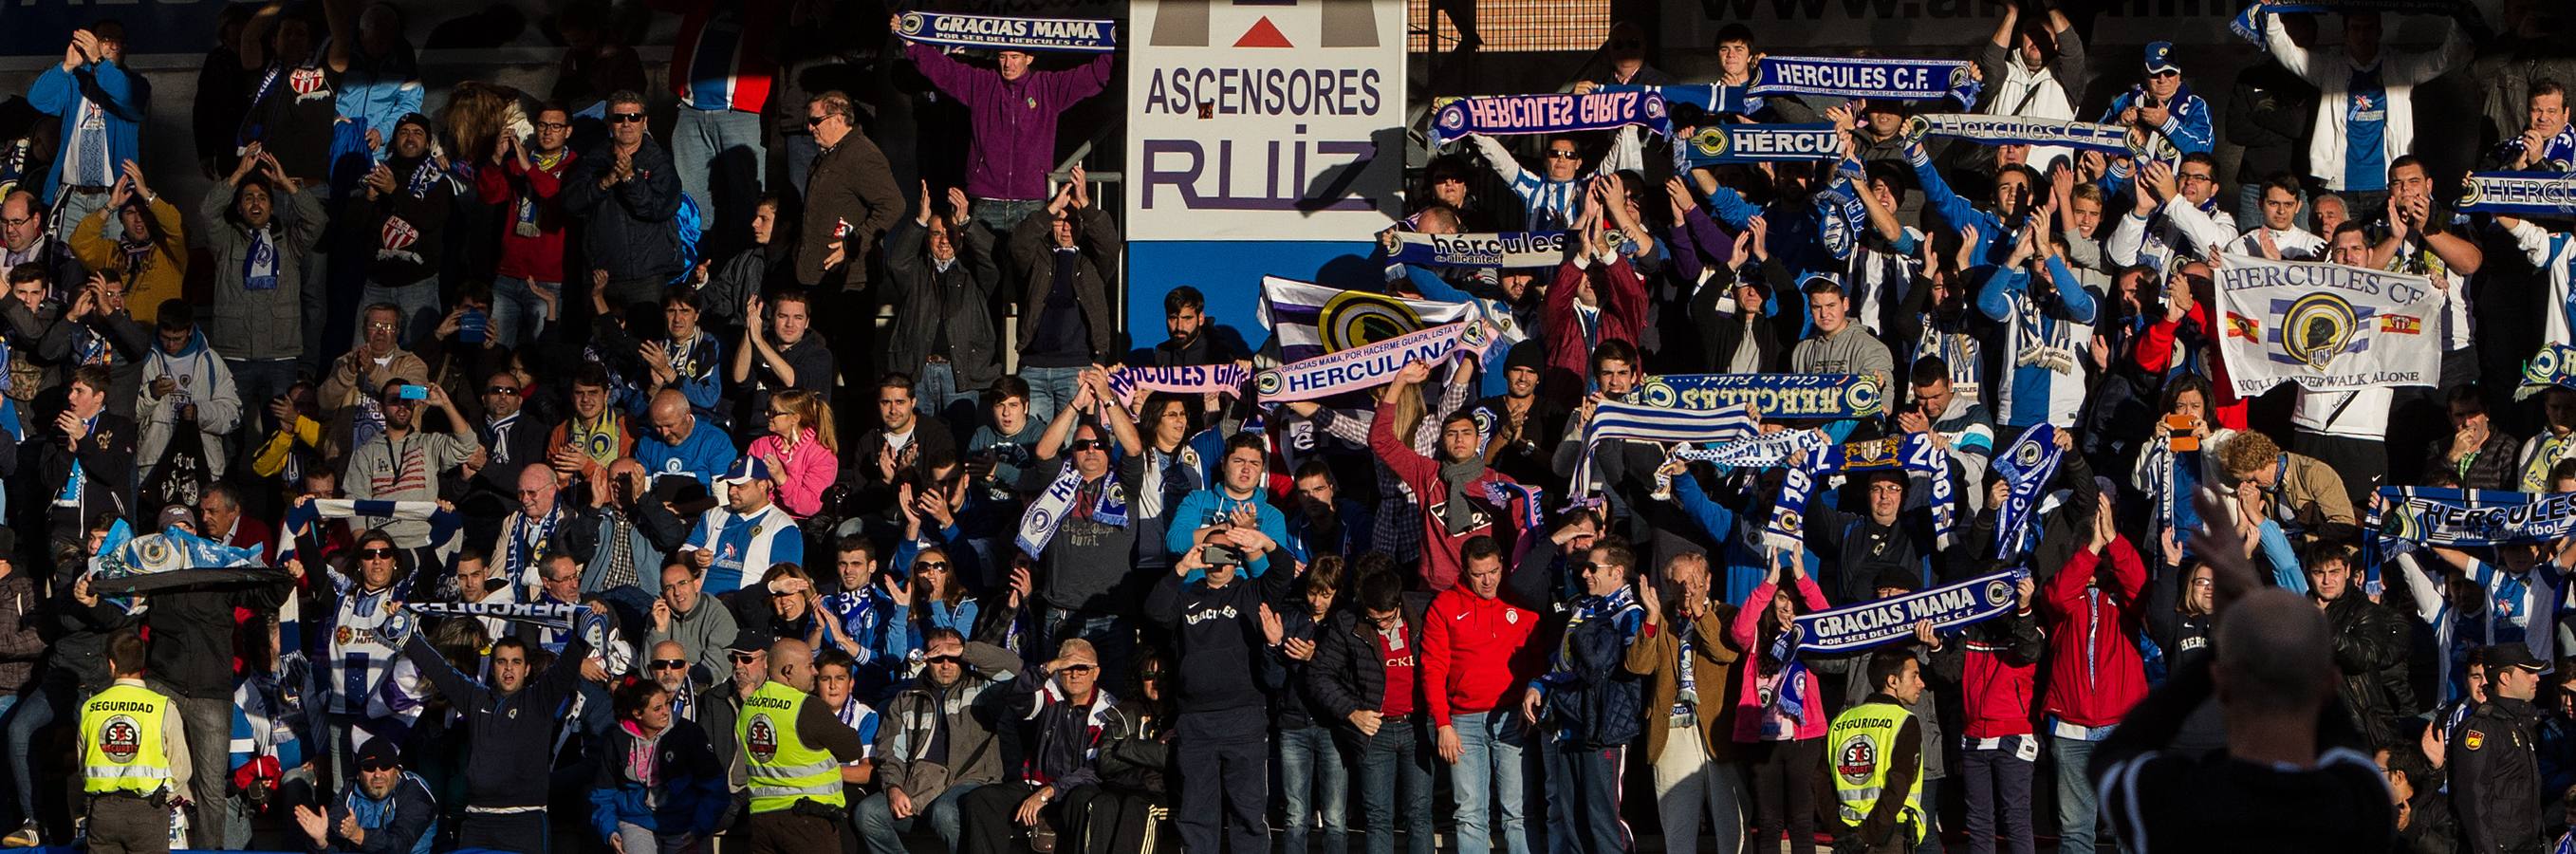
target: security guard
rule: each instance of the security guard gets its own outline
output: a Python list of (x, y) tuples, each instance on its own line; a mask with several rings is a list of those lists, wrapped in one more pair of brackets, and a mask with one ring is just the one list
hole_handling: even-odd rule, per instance
[(1921, 725), (1908, 709), (1925, 690), (1918, 662), (1909, 649), (1883, 648), (1870, 655), (1867, 674), (1877, 688), (1865, 701), (1843, 712), (1831, 723), (1826, 740), (1845, 843), (1854, 842), (1870, 853), (1902, 854), (1922, 843), (1927, 825), (1921, 802), (1923, 737)]
[(2543, 851), (2540, 779), (2536, 750), (2541, 711), (2532, 703), (2546, 665), (2534, 657), (2520, 641), (2487, 647), (2485, 659), (2490, 682), (2488, 698), (2454, 729), (2447, 750), (2453, 813), (2460, 829), (2461, 851), (2476, 854), (2506, 854)]
[(839, 826), (847, 820), (841, 766), (866, 757), (866, 743), (813, 695), (815, 678), (811, 648), (803, 641), (782, 638), (768, 649), (768, 681), (745, 700), (734, 730), (749, 780), (748, 853), (753, 854), (839, 854)]
[(161, 853), (169, 851), (174, 794), (189, 791), (191, 761), (181, 719), (169, 698), (144, 687), (146, 643), (129, 629), (116, 634), (107, 642), (107, 659), (116, 681), (82, 705), (80, 724), (89, 850), (95, 854)]

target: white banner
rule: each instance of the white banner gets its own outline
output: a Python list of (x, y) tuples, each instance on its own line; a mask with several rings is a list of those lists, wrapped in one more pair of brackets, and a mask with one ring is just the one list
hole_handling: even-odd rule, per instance
[[(1952, 45), (1958, 53), (1917, 52), (1913, 55), (1966, 56), (1965, 51), (1990, 39), (2010, 0), (1674, 0), (1662, 4), (1664, 30), (1658, 37), (1667, 48), (1706, 48), (1726, 23), (1743, 23), (1756, 33), (1758, 49), (1779, 53), (1789, 48), (1900, 45)], [(2125, 53), (2097, 52), (2097, 67), (2131, 69), (2138, 55), (2135, 46), (2151, 40), (2167, 40), (2181, 46), (2231, 46), (2240, 51), (2244, 44), (2229, 33), (2229, 22), (2250, 0), (2107, 0), (2084, 7), (2094, 11), (2087, 44), (2130, 46)], [(2440, 39), (2440, 18), (2390, 15), (2385, 22), (2392, 44), (2432, 44)]]
[(1128, 233), (1131, 240), (1347, 240), (1381, 230), (1394, 219), (1402, 166), (1406, 60), (1403, 0), (1271, 0), (1260, 4), (1205, 0), (1130, 0)]
[(2229, 253), (2215, 273), (2222, 354), (2237, 396), (2255, 397), (2283, 382), (2294, 382), (2311, 391), (2355, 391), (2374, 387), (2438, 385), (2441, 358), (2440, 307), (2442, 296), (2425, 277), (2323, 263), (2275, 261)]

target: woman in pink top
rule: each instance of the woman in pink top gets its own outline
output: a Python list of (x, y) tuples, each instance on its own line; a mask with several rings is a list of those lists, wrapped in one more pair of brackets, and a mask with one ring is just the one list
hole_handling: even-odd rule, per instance
[[(1812, 795), (1823, 760), (1823, 743), (1830, 721), (1823, 708), (1821, 683), (1796, 657), (1797, 638), (1784, 636), (1800, 611), (1818, 611), (1829, 607), (1824, 594), (1806, 572), (1799, 554), (1775, 555), (1766, 580), (1752, 591), (1730, 627), (1730, 640), (1753, 666), (1741, 666), (1735, 741), (1753, 745), (1755, 797), (1759, 814), (1759, 845), (1770, 845), (1786, 827), (1793, 854), (1814, 854), (1815, 823)], [(1779, 587), (1782, 561), (1791, 566), (1797, 597)], [(1783, 702), (1795, 694), (1795, 703)]]
[(763, 459), (777, 481), (777, 501), (792, 516), (802, 519), (820, 511), (822, 494), (837, 478), (837, 442), (829, 404), (812, 391), (794, 388), (771, 395), (766, 413), (768, 434), (752, 442), (748, 454)]

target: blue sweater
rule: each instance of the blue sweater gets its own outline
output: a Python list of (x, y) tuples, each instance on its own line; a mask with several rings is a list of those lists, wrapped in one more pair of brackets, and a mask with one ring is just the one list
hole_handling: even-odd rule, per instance
[(634, 448), (634, 457), (655, 480), (669, 476), (687, 476), (695, 479), (714, 493), (714, 481), (738, 458), (732, 438), (711, 422), (699, 417), (689, 435), (676, 446), (664, 442), (650, 431), (638, 439)]
[[(1247, 501), (1232, 498), (1220, 487), (1215, 489), (1201, 489), (1186, 496), (1167, 518), (1169, 527), (1165, 534), (1165, 553), (1176, 556), (1192, 546), (1196, 531), (1222, 520), (1240, 506), (1249, 506), (1255, 509), (1258, 530), (1285, 549), (1288, 539), (1284, 515), (1257, 494)], [(1243, 569), (1245, 576), (1259, 578), (1270, 566), (1269, 554), (1247, 562)], [(1196, 581), (1203, 573), (1193, 572), (1187, 581)]]

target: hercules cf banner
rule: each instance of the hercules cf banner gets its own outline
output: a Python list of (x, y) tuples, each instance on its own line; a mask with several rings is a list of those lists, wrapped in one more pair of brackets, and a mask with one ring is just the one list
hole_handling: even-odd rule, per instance
[(2466, 177), (2458, 207), (2462, 212), (2517, 214), (2576, 214), (2576, 175), (2551, 172), (2485, 172), (2471, 174)]
[(2127, 128), (2119, 125), (1980, 114), (1926, 114), (1908, 118), (1901, 133), (1910, 141), (1919, 141), (1927, 136), (1956, 137), (1988, 145), (2011, 144), (2066, 147), (2124, 156), (2133, 154)]
[(2524, 367), (2520, 386), (2516, 390), (2515, 397), (2517, 401), (2524, 400), (2549, 387), (2576, 388), (2576, 348), (2554, 343), (2545, 345)]
[(942, 46), (1032, 51), (1114, 52), (1116, 48), (1115, 21), (1103, 20), (1025, 17), (919, 11), (902, 13), (895, 33), (909, 41)]
[(2374, 539), (2464, 548), (2519, 543), (2555, 541), (2576, 532), (2576, 493), (2534, 493), (2429, 487), (2385, 486), (2378, 489), (2381, 507), (2368, 512), (2366, 526)]
[(1595, 91), (1586, 94), (1558, 93), (1468, 97), (1451, 100), (1438, 108), (1431, 126), (1431, 146), (1437, 149), (1472, 133), (1493, 136), (1608, 130), (1634, 125), (1668, 135), (1671, 131), (1668, 114), (1661, 93), (1650, 91)]
[(1763, 57), (1755, 71), (1755, 83), (1746, 91), (1752, 95), (1791, 94), (1834, 95), (1855, 98), (1929, 101), (1948, 97), (1958, 99), (1962, 109), (1974, 109), (1979, 85), (1970, 75), (1969, 62), (1958, 60), (1903, 59), (1838, 57)]
[(1840, 133), (1829, 123), (1808, 124), (1729, 124), (1704, 126), (1695, 130), (1676, 147), (1677, 158), (1685, 165), (1693, 167), (1732, 163), (1791, 161), (1836, 161), (1842, 159)]
[(1648, 376), (1629, 399), (1648, 406), (1701, 410), (1737, 405), (1751, 406), (1765, 419), (1814, 419), (1835, 420), (1876, 416), (1883, 413), (1884, 392), (1876, 375), (1828, 374), (1684, 374)]
[(2220, 348), (2237, 396), (2251, 398), (2283, 382), (2294, 382), (2311, 391), (2352, 391), (2376, 387), (2437, 385), (2442, 347), (2437, 327), (2440, 295), (2427, 278), (2327, 263), (2277, 261), (2229, 253), (2215, 272), (2218, 308), (2222, 312)]
[(1143, 404), (1143, 397), (1138, 393), (1166, 392), (1190, 394), (1221, 394), (1229, 397), (1239, 395), (1245, 382), (1250, 379), (1251, 370), (1236, 363), (1211, 365), (1169, 366), (1127, 366), (1112, 372), (1109, 381), (1111, 392), (1132, 411)]
[(1469, 304), (1400, 298), (1370, 291), (1351, 290), (1271, 276), (1263, 278), (1256, 319), (1275, 336), (1284, 362), (1296, 362), (1471, 317), (1475, 308)]
[(1854, 652), (1911, 637), (1917, 622), (1929, 620), (1937, 631), (1980, 622), (2015, 609), (2018, 604), (2017, 583), (2022, 573), (2005, 571), (1889, 598), (1845, 606), (1796, 617), (1796, 623), (1803, 629), (1802, 652), (1829, 653)]
[(1434, 367), (1462, 354), (1478, 357), (1493, 343), (1492, 333), (1480, 319), (1426, 329), (1262, 371), (1254, 378), (1255, 390), (1263, 404), (1311, 400), (1370, 389), (1386, 383), (1410, 362), (1419, 361)]
[(1561, 231), (1435, 234), (1416, 232), (1397, 232), (1398, 249), (1388, 260), (1398, 263), (1448, 267), (1554, 267), (1565, 259), (1569, 233)]

